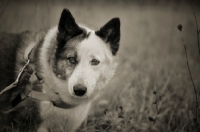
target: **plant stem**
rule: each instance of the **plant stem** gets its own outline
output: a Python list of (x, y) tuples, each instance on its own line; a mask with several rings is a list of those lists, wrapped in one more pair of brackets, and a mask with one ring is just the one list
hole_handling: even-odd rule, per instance
[(199, 36), (199, 31), (198, 24), (195, 12), (193, 11), (194, 16), (196, 25), (197, 33), (197, 42), (199, 53), (199, 57), (200, 55), (200, 49)]
[(189, 73), (190, 77), (194, 90), (196, 102), (196, 125), (198, 122), (198, 101), (196, 88), (193, 80), (191, 72), (188, 61), (188, 58), (186, 46), (184, 43), (183, 36), (182, 39), (182, 44), (183, 44), (186, 57), (187, 68), (188, 68)]

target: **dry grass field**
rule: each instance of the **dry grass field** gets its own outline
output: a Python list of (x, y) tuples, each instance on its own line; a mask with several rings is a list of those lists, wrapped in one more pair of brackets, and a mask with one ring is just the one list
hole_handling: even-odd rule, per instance
[[(117, 0), (107, 1), (91, 1), (93, 0), (85, 1), (81, 0), (73, 1), (32, 1), (25, 0), (21, 1), (0, 1), (0, 31), (11, 32), (15, 33), (27, 30), (36, 31), (54, 26), (58, 23), (61, 11), (65, 8), (68, 8), (74, 16), (77, 22), (82, 23), (96, 29), (100, 28), (105, 23), (113, 17), (119, 17), (121, 21), (121, 38), (120, 49), (118, 55), (119, 66), (114, 77), (105, 89), (104, 93), (94, 104), (89, 116), (78, 130), (81, 132), (107, 132), (105, 131), (114, 132), (200, 132), (200, 110), (197, 118), (196, 115), (196, 105), (194, 90), (189, 74), (186, 62), (185, 53), (181, 38), (184, 38), (184, 43), (187, 47), (188, 59), (191, 72), (197, 91), (198, 99), (200, 94), (200, 56), (198, 52), (196, 26), (194, 16), (192, 11), (196, 12), (199, 28), (200, 26), (200, 3), (193, 3), (193, 10), (188, 2), (178, 1), (165, 2), (160, 0), (155, 0), (152, 3), (150, 0), (140, 1), (121, 1)], [(181, 33), (177, 28), (178, 23), (184, 25)], [(200, 100), (197, 101), (200, 105)]]

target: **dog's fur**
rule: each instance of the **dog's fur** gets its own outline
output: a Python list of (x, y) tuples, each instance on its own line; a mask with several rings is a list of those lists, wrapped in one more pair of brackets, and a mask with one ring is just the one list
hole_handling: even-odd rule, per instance
[[(14, 129), (20, 131), (74, 131), (82, 122), (86, 117), (92, 101), (99, 95), (99, 93), (105, 86), (113, 75), (117, 65), (116, 60), (116, 54), (119, 48), (120, 32), (120, 22), (118, 18), (113, 18), (99, 30), (95, 31), (81, 25), (77, 25), (70, 12), (64, 8), (58, 25), (48, 31), (42, 31), (37, 33), (25, 32), (18, 34), (12, 34), (0, 33), (0, 59), (1, 63), (0, 68), (0, 91), (13, 82), (17, 75), (19, 70), (25, 63), (23, 58), (25, 50), (29, 44), (34, 43), (36, 44), (30, 55), (31, 61), (31, 65), (36, 72), (41, 74), (45, 84), (42, 89), (35, 84), (32, 86), (34, 90), (40, 91), (45, 93), (50, 91), (59, 95), (64, 102), (75, 107), (67, 109), (57, 107), (50, 101), (42, 101), (28, 97), (13, 108), (5, 112), (0, 112), (0, 118), (4, 116), (9, 118), (7, 123), (0, 127), (6, 130), (10, 130)], [(75, 91), (75, 88), (79, 89), (78, 96)], [(82, 89), (87, 89), (85, 95)]]

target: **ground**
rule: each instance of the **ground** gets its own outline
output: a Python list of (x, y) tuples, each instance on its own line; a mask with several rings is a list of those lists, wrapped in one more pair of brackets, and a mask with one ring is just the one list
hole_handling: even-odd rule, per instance
[[(48, 28), (57, 24), (59, 20), (60, 14), (63, 8), (68, 8), (72, 13), (78, 23), (82, 23), (97, 30), (113, 17), (119, 17), (121, 21), (121, 36), (120, 49), (118, 53), (118, 59), (119, 65), (115, 75), (106, 88), (105, 92), (94, 104), (89, 116), (78, 130), (79, 132), (110, 131), (122, 131), (126, 132), (133, 131), (154, 131), (158, 132), (165, 131), (200, 131), (196, 122), (200, 123), (200, 112), (198, 113), (199, 117), (196, 116), (196, 104), (194, 90), (188, 70), (183, 43), (186, 45), (188, 56), (189, 65), (198, 96), (200, 95), (200, 57), (197, 42), (197, 31), (193, 10), (197, 16), (198, 24), (200, 26), (200, 3), (193, 3), (193, 9), (189, 3), (181, 1), (164, 2), (160, 0), (152, 2), (147, 0), (143, 2), (139, 1), (123, 1), (117, 0), (107, 1), (84, 1), (80, 0), (76, 1), (37, 1), (31, 2), (23, 0), (24, 1), (0, 1), (0, 31), (12, 32), (15, 33), (27, 30), (35, 31)], [(183, 25), (181, 33), (177, 28), (178, 23)]]

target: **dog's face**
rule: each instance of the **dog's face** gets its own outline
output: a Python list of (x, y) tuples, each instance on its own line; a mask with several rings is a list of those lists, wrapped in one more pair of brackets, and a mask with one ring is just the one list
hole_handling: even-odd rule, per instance
[(114, 74), (115, 69), (117, 65), (115, 61), (115, 57), (119, 47), (120, 33), (120, 22), (118, 18), (112, 19), (99, 30), (95, 31), (82, 26), (78, 26), (75, 21), (71, 14), (68, 10), (64, 9), (61, 15), (60, 21), (58, 27), (52, 31), (54, 35), (53, 36), (54, 39), (44, 40), (52, 45), (53, 45), (49, 53), (46, 54), (50, 54), (55, 53), (55, 55), (48, 55), (44, 57), (49, 57), (48, 62), (53, 72), (52, 76), (53, 80), (56, 84), (55, 89), (61, 96), (64, 100), (68, 101), (76, 98), (77, 102), (81, 102), (90, 98), (93, 98), (95, 94), (107, 84), (109, 80)]
[(69, 59), (69, 63), (73, 63), (73, 69), (70, 69), (66, 72), (70, 73), (68, 81), (68, 88), (70, 93), (75, 96), (81, 97), (85, 97), (90, 96), (94, 93), (98, 93), (93, 90), (98, 90), (102, 88), (107, 83), (106, 81), (113, 76), (116, 65), (115, 63), (112, 63), (114, 60), (108, 46), (104, 44), (102, 40), (94, 33), (96, 32), (91, 31), (86, 39), (83, 40), (79, 43), (74, 51), (74, 54)]

